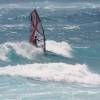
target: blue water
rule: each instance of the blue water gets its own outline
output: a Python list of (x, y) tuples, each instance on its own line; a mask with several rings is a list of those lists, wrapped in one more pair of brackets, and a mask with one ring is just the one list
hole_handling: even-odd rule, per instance
[[(21, 0), (23, 1), (17, 0), (0, 0), (0, 100), (99, 100), (100, 98), (100, 51), (100, 1), (98, 0), (39, 0)], [(44, 55), (41, 48), (37, 48), (30, 45), (28, 41), (31, 33), (30, 22), (30, 14), (34, 8), (37, 9), (42, 21), (44, 28), (46, 37), (46, 41), (47, 55)]]

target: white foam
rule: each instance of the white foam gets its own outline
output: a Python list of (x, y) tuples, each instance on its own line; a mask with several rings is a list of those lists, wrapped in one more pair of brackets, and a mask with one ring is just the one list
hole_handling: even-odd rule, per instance
[(81, 28), (77, 25), (67, 25), (63, 27), (63, 29), (70, 30), (76, 29), (80, 29)]
[(1, 44), (0, 47), (0, 52), (1, 50), (0, 55), (0, 59), (4, 61), (9, 60), (7, 56), (9, 52), (13, 49), (17, 54), (27, 58), (30, 59), (33, 57), (33, 53), (35, 57), (36, 54), (42, 53), (42, 50), (39, 48), (37, 48), (31, 45), (27, 42), (14, 42), (16, 43), (6, 42), (8, 43)]
[(50, 4), (45, 6), (44, 9), (46, 9), (54, 11), (56, 8), (56, 10), (61, 9), (79, 9), (77, 10), (82, 9), (87, 9), (87, 8), (91, 9), (96, 8), (100, 8), (100, 4), (92, 3), (71, 3), (65, 4), (61, 3), (60, 5), (58, 4)]
[(57, 54), (60, 55), (64, 56), (65, 57), (72, 57), (72, 53), (71, 55), (72, 50), (71, 45), (70, 46), (67, 42), (61, 41), (63, 42), (58, 42), (51, 40), (50, 40), (46, 42), (47, 44), (46, 48), (47, 50)]
[[(32, 7), (32, 2), (28, 2), (30, 3), (16, 3), (4, 4), (0, 4), (0, 9), (4, 8), (9, 9), (19, 8), (24, 9), (31, 9)], [(28, 5), (30, 6), (27, 6)]]
[(9, 49), (4, 45), (0, 45), (0, 59), (4, 61), (8, 60), (7, 55), (7, 54), (9, 51)]
[[(23, 9), (32, 9), (33, 8), (33, 4), (35, 8), (39, 8), (42, 9), (40, 8), (54, 11), (56, 8), (56, 10), (61, 9), (79, 9), (77, 10), (82, 9), (91, 8), (89, 9), (94, 8), (100, 8), (100, 4), (94, 3), (67, 3), (69, 4), (65, 3), (60, 3), (60, 6), (57, 2), (56, 5), (54, 2), (54, 4), (51, 2), (45, 2), (42, 4), (36, 1), (37, 2), (32, 3), (34, 2), (20, 3), (16, 3), (4, 4), (0, 4), (0, 9), (4, 8), (7, 9), (14, 9), (15, 8), (20, 9), (18, 8)], [(41, 6), (38, 6), (39, 5)]]
[[(0, 60), (6, 61), (9, 60), (8, 56), (7, 56), (9, 52), (13, 49), (16, 53), (16, 54), (20, 55), (29, 59), (31, 59), (38, 54), (44, 53), (42, 52), (44, 51), (40, 48), (37, 48), (31, 45), (27, 42), (16, 42), (12, 43), (10, 42), (6, 42), (8, 43), (1, 44), (0, 47)], [(47, 50), (62, 56), (68, 57), (72, 57), (71, 54), (71, 50), (72, 50), (70, 45), (68, 43), (64, 42), (59, 42), (53, 41), (49, 40), (51, 41), (46, 41), (46, 48)]]
[(78, 46), (72, 48), (79, 48), (82, 49), (80, 48), (84, 49), (88, 49), (90, 47), (82, 46), (84, 47)]
[(13, 28), (18, 27), (16, 28), (21, 27), (28, 27), (24, 24), (6, 24), (4, 25), (0, 25), (0, 28)]
[(79, 64), (71, 65), (64, 63), (50, 63), (40, 64), (36, 63), (34, 64), (21, 65), (11, 66), (3, 67), (1, 68), (0, 66), (0, 75), (5, 75), (16, 76), (27, 77), (35, 79), (39, 79), (43, 81), (53, 81), (68, 82), (82, 83), (89, 84), (100, 84), (100, 75), (90, 72), (87, 66), (88, 65), (82, 64), (84, 65)]
[(55, 29), (53, 28), (48, 27), (47, 29), (51, 31), (53, 31)]

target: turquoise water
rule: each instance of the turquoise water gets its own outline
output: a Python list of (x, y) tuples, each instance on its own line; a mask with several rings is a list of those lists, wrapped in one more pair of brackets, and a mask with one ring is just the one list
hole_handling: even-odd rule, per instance
[[(39, 1), (31, 0), (29, 1), (25, 0), (22, 1), (18, 0), (0, 0), (0, 100), (86, 100), (84, 99), (91, 100), (99, 100), (100, 96), (100, 52), (99, 54), (100, 48), (100, 7), (100, 2), (97, 0), (89, 0), (85, 1), (79, 0), (49, 0), (37, 0)], [(37, 10), (42, 20), (45, 32), (46, 38), (46, 43), (47, 55), (44, 55), (41, 49), (30, 45), (28, 41), (31, 32), (30, 25), (30, 14), (34, 8)]]

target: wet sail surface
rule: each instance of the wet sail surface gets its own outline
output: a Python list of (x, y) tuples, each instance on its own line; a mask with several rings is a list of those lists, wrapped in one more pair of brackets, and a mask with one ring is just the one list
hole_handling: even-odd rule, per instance
[(30, 42), (34, 45), (38, 47), (44, 48), (43, 49), (45, 52), (45, 39), (44, 30), (42, 25), (41, 20), (36, 10), (33, 10), (31, 14), (31, 22), (32, 30), (32, 34), (30, 38)]

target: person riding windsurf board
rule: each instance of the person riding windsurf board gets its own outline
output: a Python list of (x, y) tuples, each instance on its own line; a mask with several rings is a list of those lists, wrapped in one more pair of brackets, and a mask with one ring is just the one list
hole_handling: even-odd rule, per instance
[(33, 45), (37, 47), (43, 48), (43, 51), (46, 52), (46, 48), (45, 37), (44, 31), (41, 20), (36, 10), (37, 9), (34, 9), (31, 14), (31, 22), (32, 30), (32, 34), (31, 34), (29, 42)]

